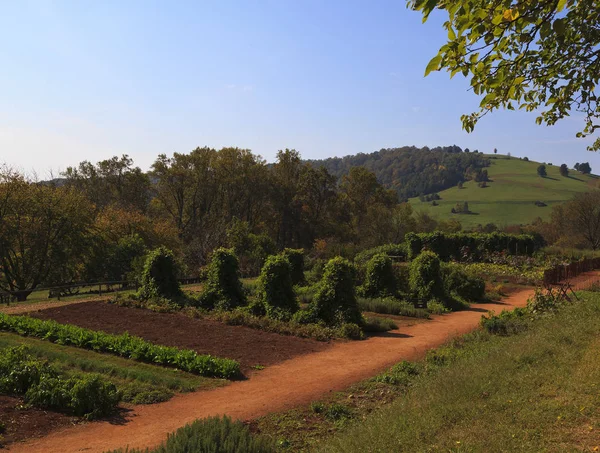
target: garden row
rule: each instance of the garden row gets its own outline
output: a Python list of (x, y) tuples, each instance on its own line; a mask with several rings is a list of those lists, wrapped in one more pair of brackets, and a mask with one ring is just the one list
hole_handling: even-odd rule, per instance
[(269, 324), (277, 324), (280, 333), (284, 333), (283, 323), (305, 332), (302, 326), (318, 326), (323, 329), (335, 329), (337, 336), (362, 339), (362, 331), (381, 331), (393, 328), (391, 324), (366, 320), (360, 311), (376, 311), (372, 307), (385, 305), (382, 312), (393, 314), (407, 314), (425, 317), (427, 312), (406, 306), (408, 301), (451, 309), (483, 298), (485, 289), (483, 280), (468, 276), (459, 265), (442, 262), (437, 255), (428, 251), (423, 252), (408, 265), (396, 265), (385, 252), (373, 256), (362, 269), (362, 284), (358, 285), (359, 270), (354, 264), (338, 256), (325, 264), (319, 282), (307, 287), (305, 280), (303, 251), (286, 249), (281, 253), (267, 258), (255, 286), (250, 290), (244, 288), (239, 278), (238, 260), (232, 250), (220, 248), (214, 252), (210, 263), (204, 272), (203, 290), (198, 294), (185, 294), (177, 282), (175, 258), (167, 249), (161, 248), (150, 253), (146, 263), (140, 291), (119, 304), (142, 306), (159, 310), (165, 307), (192, 307), (208, 313), (214, 313), (220, 318), (254, 327)]
[(234, 360), (218, 358), (207, 355), (200, 355), (193, 351), (153, 344), (142, 339), (127, 334), (115, 335), (90, 330), (70, 325), (61, 324), (54, 321), (41, 320), (25, 316), (11, 316), (0, 313), (0, 330), (43, 339), (54, 343), (92, 350), (98, 352), (108, 353), (142, 362), (177, 368), (197, 375), (232, 379), (240, 376), (240, 364)]

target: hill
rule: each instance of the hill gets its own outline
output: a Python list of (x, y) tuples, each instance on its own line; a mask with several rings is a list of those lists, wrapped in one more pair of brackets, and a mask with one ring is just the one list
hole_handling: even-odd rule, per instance
[[(547, 177), (543, 178), (537, 175), (537, 168), (540, 162), (525, 161), (518, 158), (498, 155), (488, 155), (491, 165), (487, 169), (490, 180), (486, 188), (478, 188), (478, 183), (472, 180), (465, 182), (462, 189), (455, 187), (439, 192), (441, 199), (436, 201), (439, 206), (433, 206), (431, 202), (422, 202), (418, 197), (408, 200), (415, 209), (425, 211), (440, 220), (457, 219), (467, 228), (493, 223), (499, 226), (530, 223), (538, 217), (545, 219), (549, 217), (552, 206), (571, 199), (576, 193), (586, 191), (597, 185), (598, 177), (593, 175), (584, 175), (571, 169), (568, 177), (560, 176), (559, 166), (546, 165)], [(470, 214), (454, 214), (450, 211), (454, 206), (468, 202)], [(542, 202), (548, 206), (536, 206), (535, 201)]]
[(429, 148), (408, 147), (384, 149), (369, 154), (361, 153), (356, 155), (308, 161), (312, 165), (316, 167), (324, 166), (329, 173), (339, 178), (349, 173), (351, 167), (363, 166), (375, 174), (378, 181), (387, 188), (396, 190), (400, 200), (407, 200), (408, 198), (440, 191), (454, 186), (460, 181), (467, 179), (470, 174), (489, 165), (489, 159), (480, 153), (463, 152), (461, 148), (455, 145), (443, 147)]

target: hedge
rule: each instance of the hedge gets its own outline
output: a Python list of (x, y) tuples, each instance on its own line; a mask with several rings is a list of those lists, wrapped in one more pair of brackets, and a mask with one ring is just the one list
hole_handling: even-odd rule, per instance
[(539, 236), (531, 234), (524, 234), (518, 235), (503, 233), (449, 233), (435, 232), (433, 233), (409, 233), (405, 236), (409, 259), (414, 259), (424, 250), (428, 250), (436, 254), (444, 261), (453, 260), (462, 261), (466, 259), (478, 260), (485, 254), (500, 252), (517, 255), (531, 255), (543, 246), (543, 241)]
[(177, 368), (198, 375), (230, 379), (240, 376), (240, 366), (237, 361), (213, 357), (209, 355), (200, 355), (193, 351), (153, 344), (142, 339), (128, 334), (114, 335), (59, 323), (51, 320), (42, 320), (24, 316), (11, 316), (0, 313), (0, 331), (12, 332), (22, 335), (40, 338), (58, 344), (88, 349), (98, 352), (108, 353), (142, 362)]

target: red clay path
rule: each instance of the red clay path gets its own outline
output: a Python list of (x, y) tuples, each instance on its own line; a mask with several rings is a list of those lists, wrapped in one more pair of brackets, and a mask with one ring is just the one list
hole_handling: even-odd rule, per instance
[[(139, 406), (127, 416), (127, 423), (119, 424), (100, 422), (71, 427), (57, 431), (46, 437), (10, 446), (10, 452), (47, 453), (89, 452), (98, 453), (123, 447), (152, 447), (163, 441), (169, 433), (185, 424), (208, 416), (226, 414), (236, 419), (250, 419), (285, 410), (314, 401), (329, 392), (342, 390), (357, 382), (372, 376), (403, 359), (412, 360), (420, 358), (430, 349), (445, 343), (450, 337), (466, 333), (477, 327), (482, 314), (490, 310), (497, 311), (523, 306), (533, 291), (524, 290), (512, 295), (499, 304), (475, 304), (468, 310), (441, 316), (434, 316), (431, 321), (407, 327), (359, 342), (338, 343), (323, 351), (294, 358), (273, 366), (253, 375), (251, 379), (210, 391), (179, 395), (167, 402), (149, 406)], [(600, 272), (594, 272), (578, 277), (578, 282), (599, 280)]]

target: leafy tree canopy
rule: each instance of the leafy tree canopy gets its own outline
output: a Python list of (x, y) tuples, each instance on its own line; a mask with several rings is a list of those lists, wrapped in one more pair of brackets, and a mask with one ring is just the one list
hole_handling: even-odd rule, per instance
[[(535, 121), (552, 125), (575, 110), (584, 113), (584, 126), (577, 136), (584, 137), (593, 134), (599, 127), (600, 109), (595, 91), (600, 75), (600, 3), (594, 0), (458, 0), (452, 2), (441, 0), (409, 0), (408, 6), (423, 13), (424, 22), (435, 8), (448, 13), (448, 19), (444, 25), (448, 32), (448, 41), (428, 64), (425, 73), (445, 69), (453, 76), (458, 73), (470, 78), (473, 92), (482, 97), (479, 111), (462, 116), (463, 128), (470, 132), (480, 118), (489, 112), (500, 108), (542, 111)], [(600, 137), (588, 149), (600, 150)]]

